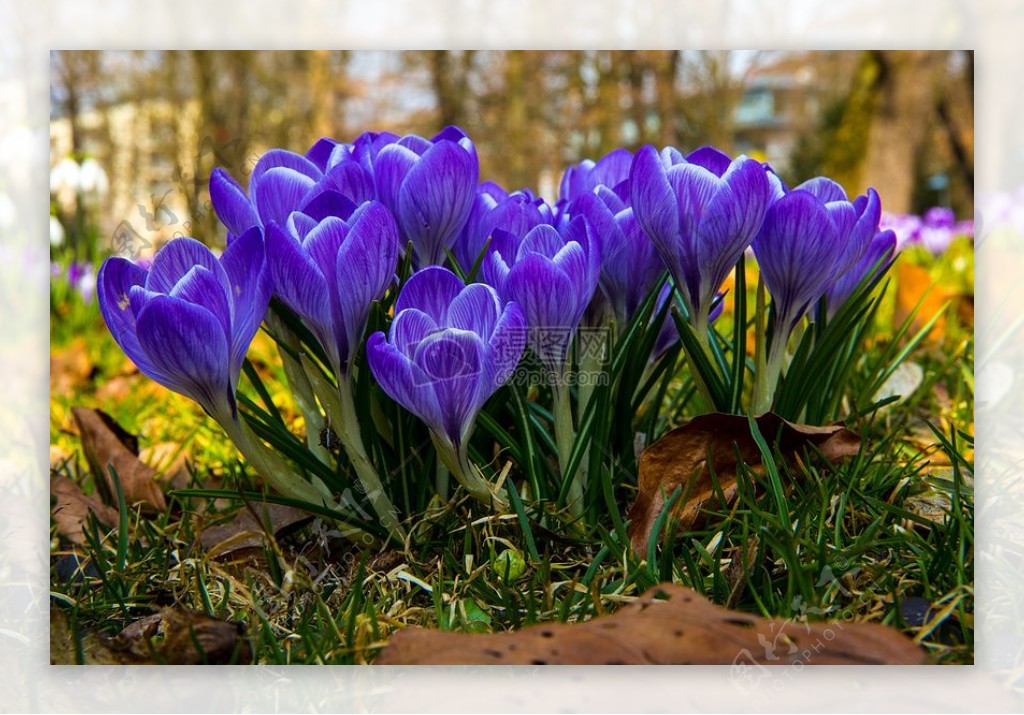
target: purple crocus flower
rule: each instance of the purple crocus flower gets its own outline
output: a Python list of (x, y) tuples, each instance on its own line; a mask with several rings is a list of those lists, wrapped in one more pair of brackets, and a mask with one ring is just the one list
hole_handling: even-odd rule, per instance
[(896, 248), (897, 252), (918, 244), (936, 255), (946, 251), (955, 238), (960, 237), (974, 238), (974, 220), (957, 221), (953, 210), (945, 207), (934, 207), (929, 209), (921, 216), (910, 214), (891, 214), (883, 211), (879, 225), (884, 229), (890, 229), (894, 231), (897, 243)]
[(896, 245), (898, 251), (919, 242), (922, 221), (919, 216), (911, 214), (894, 214), (887, 212), (882, 212), (880, 219), (880, 228), (893, 230), (897, 241)]
[(372, 162), (377, 196), (396, 216), (404, 241), (412, 242), (419, 265), (442, 264), (446, 257), (445, 249), (452, 245), (467, 222), (476, 194), (479, 172), (479, 165), (475, 147), (467, 135), (457, 127), (448, 127), (429, 141), (411, 134), (381, 148)]
[(214, 210), (229, 232), (229, 243), (237, 236), (255, 226), (261, 227), (272, 221), (283, 224), (291, 212), (301, 208), (305, 197), (311, 192), (323, 175), (319, 168), (304, 156), (280, 149), (271, 149), (260, 158), (250, 176), (248, 193), (222, 168), (216, 167), (211, 174), (209, 185), (211, 200)]
[(453, 273), (443, 267), (430, 266), (415, 273), (404, 286), (397, 299), (394, 318), (387, 336), (381, 331), (371, 335), (367, 344), (367, 359), (375, 378), (389, 396), (425, 422), (441, 445), (455, 454), (462, 454), (479, 411), (490, 396), (510, 377), (524, 350), (526, 335), (524, 314), (514, 301), (503, 305), (493, 287), (479, 283), (466, 285)]
[(753, 247), (767, 289), (772, 296), (776, 318), (775, 344), (784, 345), (792, 328), (810, 306), (820, 298), (837, 277), (846, 273), (862, 258), (877, 231), (880, 217), (880, 201), (874, 189), (850, 202), (839, 184), (824, 178), (815, 178), (786, 193), (770, 207)]
[(569, 214), (573, 216), (582, 215), (588, 220), (593, 235), (600, 248), (601, 259), (600, 284), (619, 327), (624, 328), (666, 268), (653, 243), (637, 220), (634, 212), (620, 196), (606, 187), (600, 186), (592, 192), (579, 195), (569, 206)]
[[(290, 308), (303, 318), (326, 351), (336, 374), (341, 378), (347, 374), (351, 360), (361, 341), (372, 302), (381, 298), (394, 278), (399, 249), (397, 224), (391, 214), (380, 202), (370, 201), (351, 212), (338, 209), (348, 220), (332, 215), (314, 217), (298, 212), (291, 213), (284, 228), (272, 222), (266, 228), (268, 265), (274, 292)], [(332, 192), (326, 192), (326, 199), (330, 200)], [(346, 200), (338, 197), (339, 204)]]
[(493, 182), (484, 182), (478, 189), (467, 223), (453, 247), (453, 252), (463, 270), (467, 272), (472, 269), (487, 241), (497, 229), (515, 236), (523, 236), (532, 228), (543, 223), (551, 224), (553, 220), (553, 209), (541, 198), (535, 196), (527, 189), (509, 193)]
[(373, 177), (367, 162), (353, 152), (353, 146), (325, 139), (318, 141), (306, 156), (279, 149), (270, 150), (261, 157), (250, 176), (248, 194), (226, 171), (218, 167), (211, 174), (209, 188), (212, 205), (217, 215), (229, 231), (228, 242), (253, 226), (263, 227), (272, 222), (283, 226), (293, 211), (307, 211), (308, 204), (327, 192), (340, 194), (357, 206), (375, 197)]
[(67, 281), (70, 286), (77, 287), (88, 269), (88, 264), (84, 262), (78, 262), (76, 261), (69, 264), (67, 271)]
[[(68, 265), (66, 278), (68, 285), (76, 291), (85, 304), (90, 304), (95, 296), (97, 280), (92, 264), (86, 261), (80, 262), (76, 261)], [(59, 276), (61, 272), (60, 265), (54, 262), (51, 266), (51, 272), (56, 267), (55, 276)]]
[(955, 214), (952, 209), (944, 207), (932, 207), (925, 212), (919, 232), (919, 239), (921, 244), (935, 255), (944, 253), (957, 235), (957, 223)]
[(864, 254), (854, 266), (836, 278), (826, 292), (829, 315), (833, 315), (855, 290), (860, 283), (870, 275), (874, 277), (880, 272), (885, 270), (891, 261), (896, 249), (897, 241), (895, 233), (891, 230), (883, 230), (876, 233)]
[(760, 228), (773, 191), (764, 166), (744, 155), (732, 160), (722, 152), (709, 147), (699, 149), (684, 157), (677, 151), (668, 148), (659, 155), (653, 146), (645, 146), (637, 152), (630, 172), (630, 190), (634, 213), (667, 265), (688, 309), (690, 321), (699, 332), (706, 331), (708, 315), (715, 295)]
[(233, 421), (237, 416), (235, 394), (237, 380), (247, 349), (265, 314), (270, 296), (263, 242), (258, 230), (247, 231), (234, 240), (218, 261), (204, 244), (190, 238), (173, 239), (157, 253), (148, 272), (123, 257), (107, 258), (98, 275), (98, 290), (101, 312), (115, 340), (142, 373), (166, 387), (196, 400), (209, 414), (223, 423)]
[(634, 155), (626, 149), (618, 148), (596, 161), (586, 159), (566, 169), (561, 180), (559, 196), (561, 200), (568, 202), (583, 194), (592, 192), (600, 186), (615, 190), (620, 184), (628, 179)]
[(600, 245), (593, 239), (585, 217), (579, 216), (569, 221), (561, 232), (546, 223), (534, 227), (518, 242), (507, 240), (511, 234), (495, 231), (497, 247), (484, 262), (484, 278), (507, 301), (514, 301), (521, 306), (529, 327), (531, 348), (549, 370), (559, 373), (564, 366), (569, 344), (598, 286), (601, 261)]

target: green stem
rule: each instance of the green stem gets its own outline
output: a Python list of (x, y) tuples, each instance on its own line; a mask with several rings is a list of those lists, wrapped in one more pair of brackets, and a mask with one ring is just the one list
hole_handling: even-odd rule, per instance
[(500, 513), (506, 512), (508, 508), (507, 502), (499, 496), (494, 493), (489, 484), (469, 462), (467, 451), (465, 447), (456, 449), (450, 442), (432, 436), (439, 459), (447, 469), (466, 490), (476, 500)]
[(301, 364), (285, 346), (298, 355), (301, 349), (298, 337), (272, 309), (267, 312), (266, 321), (279, 343), (278, 347), (288, 384), (305, 422), (307, 448), (322, 462), (328, 465), (332, 464), (331, 455), (321, 443), (320, 436), (326, 426), (324, 418), (318, 405), (310, 382)]
[(302, 500), (318, 505), (332, 507), (336, 506), (325, 487), (321, 490), (295, 472), (280, 455), (265, 445), (240, 416), (238, 419), (226, 418), (218, 420), (245, 459), (272, 489), (283, 496)]
[(753, 411), (756, 416), (769, 411), (772, 407), (776, 390), (782, 367), (786, 354), (786, 340), (775, 339), (781, 337), (779, 333), (774, 334), (766, 362), (758, 363), (758, 371), (756, 377)]
[[(695, 311), (685, 290), (679, 292), (686, 310), (687, 320), (692, 328), (696, 338), (709, 364), (714, 370), (715, 360), (710, 345), (709, 327), (708, 323), (709, 307), (704, 305), (699, 314)], [(684, 349), (690, 368), (690, 373), (707, 411), (716, 411), (717, 406), (703, 378), (695, 360)]]
[(339, 426), (339, 435), (348, 457), (364, 489), (373, 509), (391, 534), (404, 541), (405, 533), (400, 524), (396, 509), (387, 495), (383, 485), (364, 447), (350, 381), (342, 376), (339, 380), (339, 387), (341, 410)]
[[(567, 473), (575, 436), (572, 419), (570, 393), (566, 378), (567, 371), (564, 367), (558, 384), (554, 388), (554, 417), (555, 438), (560, 471), (564, 479)], [(582, 516), (583, 494), (583, 486), (580, 480), (579, 469), (570, 483), (567, 500), (567, 505), (571, 515), (575, 518)]]
[[(217, 420), (248, 463), (275, 492), (282, 496), (337, 510), (341, 508), (339, 504), (335, 502), (326, 486), (317, 479), (317, 484), (307, 481), (273, 450), (267, 447), (242, 418), (228, 417), (217, 417)], [(367, 545), (377, 545), (378, 539), (356, 525), (337, 519), (343, 534), (352, 541)]]
[(438, 460), (436, 465), (435, 484), (436, 491), (438, 495), (443, 501), (448, 499), (449, 489), (449, 477), (450, 473), (447, 467), (442, 460)]
[(405, 533), (398, 520), (397, 511), (388, 497), (363, 444), (350, 381), (342, 374), (336, 390), (319, 369), (307, 356), (303, 355), (301, 359), (306, 374), (327, 415), (329, 422), (336, 430), (351, 464), (375, 512), (393, 537), (401, 541), (405, 540)]
[[(705, 411), (715, 411), (717, 406), (703, 377), (696, 361), (686, 350), (683, 351), (690, 368), (690, 374), (692, 378), (705, 407)], [(707, 334), (705, 333), (703, 337), (697, 331), (696, 336), (706, 356), (711, 350), (707, 341)]]
[[(602, 357), (595, 354), (594, 346), (585, 346), (581, 360), (580, 370), (577, 381), (578, 409), (578, 419), (582, 423), (599, 377), (602, 372)], [(577, 473), (581, 487), (581, 495), (589, 482), (589, 469), (591, 444), (587, 443)]]

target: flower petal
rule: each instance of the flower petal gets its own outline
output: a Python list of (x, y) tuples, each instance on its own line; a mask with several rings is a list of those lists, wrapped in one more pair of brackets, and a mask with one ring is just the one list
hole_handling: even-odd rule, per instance
[(565, 240), (553, 226), (546, 224), (541, 224), (530, 230), (523, 238), (517, 250), (516, 261), (519, 261), (531, 254), (538, 254), (547, 258), (553, 258), (566, 244)]
[(855, 207), (858, 212), (859, 216), (854, 226), (846, 238), (844, 251), (839, 260), (837, 269), (839, 273), (845, 272), (862, 257), (877, 234), (881, 215), (881, 206), (879, 196), (873, 188), (869, 188), (866, 197), (859, 197)]
[[(231, 331), (230, 362), (232, 372), (240, 370), (246, 353), (267, 311), (271, 294), (272, 282), (266, 259), (264, 239), (259, 229), (251, 229), (237, 238), (225, 251), (221, 258), (221, 263), (229, 280), (229, 295), (233, 303), (233, 319)], [(294, 246), (295, 240), (287, 238)]]
[(839, 201), (847, 202), (847, 196), (845, 191), (842, 186), (833, 180), (826, 177), (815, 177), (804, 182), (795, 188), (807, 191), (824, 203)]
[(566, 273), (555, 265), (551, 260), (539, 254), (530, 254), (513, 266), (509, 274), (506, 286), (507, 298), (518, 303), (525, 316), (530, 330), (531, 346), (550, 369), (560, 369), (565, 360), (568, 344), (582, 314), (577, 292)]
[(340, 192), (329, 189), (320, 190), (315, 188), (305, 199), (300, 209), (301, 213), (318, 222), (331, 216), (347, 221), (357, 208), (357, 204)]
[(842, 250), (834, 223), (828, 216), (825, 206), (812, 193), (802, 190), (793, 190), (769, 208), (762, 228), (754, 242), (753, 247), (767, 288), (778, 305), (779, 319), (793, 321), (798, 319), (809, 302), (816, 300), (823, 293), (831, 278), (831, 269)]
[(640, 149), (635, 156), (630, 174), (631, 200), (635, 216), (645, 231), (663, 254), (670, 254), (679, 229), (678, 209), (675, 196), (662, 161), (654, 147), (649, 145)]
[(148, 302), (139, 314), (137, 323), (139, 343), (164, 378), (161, 382), (165, 387), (195, 399), (212, 415), (221, 419), (234, 414), (234, 400), (231, 387), (237, 377), (229, 375), (228, 366), (229, 355), (227, 339), (220, 321), (207, 309), (175, 298), (159, 295)]
[(145, 285), (147, 290), (158, 293), (169, 293), (174, 287), (194, 266), (199, 265), (213, 272), (223, 284), (226, 291), (228, 286), (227, 276), (217, 259), (205, 245), (193, 238), (181, 237), (170, 241), (157, 252), (149, 271)]
[(300, 244), (304, 242), (310, 232), (318, 225), (318, 221), (300, 211), (290, 213), (286, 227), (286, 233), (299, 240)]
[(502, 304), (493, 288), (482, 283), (475, 283), (466, 287), (452, 302), (449, 308), (447, 326), (471, 331), (476, 333), (486, 340), (490, 336), (494, 329), (502, 310)]
[(293, 237), (287, 235), (275, 224), (269, 224), (266, 231), (267, 266), (273, 291), (292, 310), (307, 321), (329, 354), (337, 351), (337, 346), (332, 334), (330, 304), (327, 283), (322, 270)]
[(285, 168), (316, 181), (323, 175), (320, 169), (309, 159), (296, 153), (281, 149), (271, 149), (263, 154), (254, 167), (250, 179), (250, 190), (255, 196), (255, 188), (262, 180), (265, 174), (274, 168)]
[(416, 364), (395, 346), (388, 343), (381, 331), (370, 336), (367, 342), (367, 361), (377, 382), (389, 397), (425, 422), (431, 429), (443, 435), (443, 426), (440, 409), (432, 382)]
[(391, 325), (389, 333), (389, 342), (405, 355), (411, 358), (420, 342), (431, 333), (436, 332), (439, 328), (433, 319), (425, 313), (415, 308), (409, 308), (398, 313)]
[(306, 158), (310, 160), (322, 172), (326, 171), (329, 160), (334, 149), (338, 146), (338, 141), (325, 137), (316, 141), (306, 153)]
[(482, 185), (478, 190), (473, 202), (466, 224), (458, 237), (452, 246), (453, 252), (464, 271), (468, 272), (476, 262), (490, 233), (484, 233), (480, 225), (482, 220), (497, 204), (496, 199), (489, 194)]
[(672, 260), (669, 264), (674, 278), (682, 283), (695, 307), (701, 297), (701, 266), (698, 249), (701, 240), (700, 227), (707, 208), (715, 196), (727, 186), (722, 180), (706, 169), (697, 165), (685, 163), (671, 167), (667, 175), (674, 192), (678, 214), (678, 234), (669, 254)]
[[(335, 275), (336, 289), (339, 294), (340, 316), (348, 338), (349, 355), (341, 356), (348, 361), (361, 341), (372, 302), (380, 299), (394, 279), (397, 265), (399, 247), (397, 227), (391, 213), (380, 203), (375, 201), (364, 204), (352, 218), (351, 229), (337, 253)], [(336, 321), (335, 330), (342, 328)]]
[[(613, 211), (606, 202), (593, 193), (588, 193), (575, 198), (569, 207), (570, 215), (577, 216), (584, 216), (588, 222), (598, 243), (602, 244), (603, 248), (612, 249), (622, 245), (624, 237), (616, 221), (616, 214), (623, 209)], [(607, 258), (609, 250), (603, 251)]]
[(870, 275), (874, 277), (880, 271), (884, 270), (891, 260), (895, 252), (897, 241), (895, 233), (887, 229), (877, 233), (864, 255), (851, 269), (838, 277), (828, 289), (828, 311), (831, 316), (847, 299), (862, 281)]
[(175, 298), (205, 308), (219, 320), (226, 340), (229, 340), (231, 332), (231, 315), (233, 308), (223, 285), (213, 273), (204, 267), (196, 265), (177, 284), (168, 295)]
[(209, 190), (212, 206), (219, 219), (232, 234), (239, 235), (252, 226), (260, 225), (260, 221), (248, 196), (243, 189), (224, 169), (216, 167), (211, 174), (209, 184)]
[[(101, 267), (97, 277), (97, 291), (101, 312), (108, 328), (117, 343), (142, 373), (162, 384), (166, 384), (168, 376), (153, 363), (139, 344), (136, 329), (136, 313), (129, 300), (128, 294), (133, 287), (141, 291), (146, 281), (146, 271), (124, 257), (111, 257), (106, 260)], [(139, 307), (143, 307), (144, 302)]]
[(409, 172), (400, 189), (396, 215), (406, 237), (413, 242), (421, 265), (442, 263), (445, 256), (444, 249), (452, 244), (466, 223), (475, 197), (479, 171), (477, 158), (458, 143), (442, 141), (428, 149)]
[(374, 161), (374, 179), (377, 198), (394, 212), (397, 210), (401, 185), (413, 167), (419, 160), (419, 155), (404, 146), (394, 142), (383, 147), (377, 155)]
[(304, 199), (315, 186), (315, 180), (290, 168), (276, 167), (268, 170), (263, 174), (258, 183), (254, 179), (252, 183), (253, 198), (260, 218), (264, 225), (272, 221), (283, 225), (291, 212), (297, 210), (302, 206)]
[(704, 146), (693, 151), (685, 157), (688, 163), (695, 164), (706, 169), (718, 177), (722, 177), (729, 169), (732, 162), (728, 155), (714, 147), (708, 146)]
[(595, 286), (591, 286), (589, 281), (590, 277), (588, 265), (588, 258), (583, 246), (574, 241), (569, 241), (552, 259), (553, 263), (561, 269), (569, 278), (580, 298), (586, 301), (588, 293), (592, 293)]
[(492, 234), (495, 229), (501, 229), (517, 236), (523, 236), (530, 230), (543, 222), (543, 217), (537, 205), (527, 196), (523, 194), (513, 194), (499, 203), (480, 220), (478, 232), (485, 238)]
[(349, 224), (337, 217), (327, 217), (321, 221), (308, 234), (302, 245), (303, 248), (324, 276), (332, 293), (336, 292), (336, 269), (337, 255), (351, 228)]
[(724, 185), (713, 197), (707, 206), (700, 227), (700, 239), (697, 245), (698, 264), (701, 275), (701, 301), (709, 301), (732, 270), (740, 257), (753, 240), (761, 226), (768, 203), (770, 187), (763, 166), (756, 161), (743, 156), (733, 161), (722, 177)]
[(318, 189), (329, 189), (337, 192), (346, 197), (356, 206), (376, 198), (373, 176), (353, 158), (338, 163), (330, 169), (318, 183)]
[(482, 406), (498, 387), (508, 381), (519, 362), (524, 351), (528, 334), (525, 316), (520, 306), (513, 301), (506, 305), (489, 337), (485, 335), (486, 349), (484, 361), (485, 369), (479, 384), (477, 399), (478, 408)]
[(625, 148), (619, 148), (613, 150), (597, 161), (589, 179), (589, 189), (591, 190), (599, 186), (605, 186), (613, 189), (628, 178), (633, 159), (633, 154)]
[(445, 434), (453, 444), (460, 445), (477, 413), (477, 387), (481, 378), (484, 344), (479, 335), (473, 332), (449, 328), (431, 334), (418, 344), (413, 360), (433, 386), (440, 409), (441, 422)]
[(452, 272), (439, 266), (428, 266), (416, 272), (404, 285), (396, 301), (395, 308), (396, 314), (408, 308), (415, 308), (427, 314), (440, 326), (448, 326), (448, 307), (465, 287), (462, 281)]
[[(490, 250), (488, 254), (484, 259), (481, 266), (481, 276), (486, 284), (494, 288), (503, 300), (507, 300), (506, 291), (506, 283), (510, 268), (504, 257), (504, 253), (499, 250)], [(499, 230), (494, 233), (495, 238), (501, 236), (509, 243), (514, 243), (514, 238), (509, 238), (510, 234)]]

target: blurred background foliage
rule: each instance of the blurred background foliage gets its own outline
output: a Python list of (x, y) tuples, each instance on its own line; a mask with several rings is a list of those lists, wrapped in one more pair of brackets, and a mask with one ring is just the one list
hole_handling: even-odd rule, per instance
[[(707, 143), (767, 161), (792, 184), (823, 172), (836, 177), (854, 194), (875, 185), (890, 213), (920, 213), (931, 206), (950, 206), (961, 217), (973, 216), (973, 51), (461, 51), (56, 51), (51, 54), (51, 161), (95, 159), (109, 176), (110, 189), (92, 210), (93, 241), (108, 237), (113, 250), (154, 248), (175, 235), (192, 235), (215, 246), (223, 235), (210, 208), (206, 181), (213, 166), (223, 166), (243, 183), (260, 153), (275, 145), (302, 152), (321, 135), (347, 141), (365, 130), (432, 135), (445, 124), (459, 124), (475, 139), (481, 159), (481, 176), (511, 189), (531, 187), (553, 200), (563, 166), (623, 146), (632, 150), (646, 143), (691, 149)], [(74, 235), (81, 207), (58, 198), (52, 211)]]

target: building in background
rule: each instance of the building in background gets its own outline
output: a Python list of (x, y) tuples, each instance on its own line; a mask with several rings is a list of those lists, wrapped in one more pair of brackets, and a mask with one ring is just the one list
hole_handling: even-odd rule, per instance
[(856, 66), (856, 53), (828, 51), (776, 53), (766, 60), (752, 64), (744, 79), (741, 93), (733, 112), (733, 142), (736, 151), (754, 156), (771, 164), (776, 171), (786, 175), (793, 169), (792, 161), (802, 138), (818, 130), (823, 110), (841, 98), (846, 91)]

